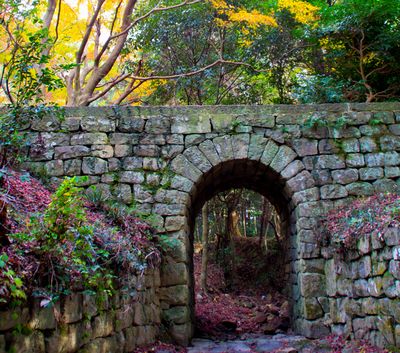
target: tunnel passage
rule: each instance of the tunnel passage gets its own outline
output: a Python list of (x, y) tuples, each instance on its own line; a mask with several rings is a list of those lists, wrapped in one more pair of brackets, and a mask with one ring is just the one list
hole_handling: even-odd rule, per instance
[[(290, 242), (293, 237), (290, 237), (289, 217), (290, 213), (290, 198), (285, 189), (285, 181), (279, 174), (259, 161), (244, 159), (237, 159), (220, 163), (205, 173), (195, 185), (190, 209), (188, 217), (189, 233), (190, 242), (189, 251), (189, 264), (190, 282), (189, 286), (191, 295), (190, 306), (192, 322), (196, 323), (196, 319), (194, 311), (196, 298), (195, 287), (193, 256), (194, 234), (196, 216), (200, 211), (204, 203), (208, 201), (220, 193), (232, 189), (249, 189), (265, 197), (275, 209), (279, 216), (280, 230), (283, 248), (281, 249), (273, 268), (266, 270), (283, 280), (284, 284), (283, 286), (285, 294), (291, 303), (290, 272), (290, 249), (294, 246)], [(278, 291), (282, 288), (270, 288)], [(250, 281), (256, 281), (256, 278), (251, 278)]]

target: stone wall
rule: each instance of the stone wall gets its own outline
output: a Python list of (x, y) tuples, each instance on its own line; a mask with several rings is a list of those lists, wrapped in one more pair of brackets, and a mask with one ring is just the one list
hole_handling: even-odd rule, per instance
[(280, 214), (283, 228), (287, 230), (286, 247), (282, 256), (287, 277), (287, 287), (293, 308), (292, 325), (296, 332), (313, 338), (330, 333), (331, 314), (326, 286), (325, 262), (318, 242), (319, 234), (316, 224), (326, 212), (347, 203), (351, 198), (383, 191), (397, 191), (400, 180), (400, 103), (395, 103), (283, 106), (262, 106), (67, 108), (62, 121), (50, 116), (34, 120), (27, 130), (32, 144), (29, 151), (30, 167), (57, 183), (63, 176), (84, 175), (88, 177), (84, 185), (95, 185), (104, 192), (128, 203), (134, 202), (139, 212), (151, 214), (159, 232), (167, 235), (171, 241), (171, 248), (161, 268), (161, 319), (173, 338), (183, 344), (188, 343), (193, 333), (193, 294), (192, 243), (194, 217), (204, 202), (219, 192), (232, 187), (247, 187), (268, 197)]
[(358, 250), (349, 252), (340, 257), (330, 249), (322, 249), (325, 258), (326, 292), (329, 298), (329, 309), (332, 332), (338, 334), (362, 340), (366, 340), (380, 347), (389, 346), (400, 346), (400, 232), (398, 228), (390, 228), (381, 236), (375, 233), (364, 237), (358, 242)]
[(131, 352), (138, 346), (153, 343), (159, 331), (160, 317), (159, 287), (160, 283), (159, 270), (147, 270), (145, 275), (133, 275), (126, 284), (117, 291), (113, 297), (88, 295), (83, 293), (76, 293), (66, 296), (52, 306), (41, 307), (41, 299), (32, 299), (28, 306), (5, 310), (0, 308), (0, 353), (21, 353), (25, 352), (34, 353), (70, 353), (75, 352), (90, 353)]

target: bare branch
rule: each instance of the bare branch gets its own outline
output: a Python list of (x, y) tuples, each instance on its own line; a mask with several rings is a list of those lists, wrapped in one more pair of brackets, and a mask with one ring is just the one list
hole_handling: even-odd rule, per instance
[(175, 5), (162, 7), (158, 7), (154, 8), (142, 16), (139, 17), (132, 22), (130, 26), (123, 31), (111, 37), (111, 40), (116, 38), (126, 33), (133, 27), (138, 23), (143, 20), (155, 13), (176, 9), (184, 6), (188, 6), (193, 5), (197, 3), (203, 2), (205, 0), (196, 0), (190, 1), (186, 0), (181, 3)]
[(102, 97), (107, 93), (114, 87), (118, 84), (126, 79), (131, 75), (129, 74), (123, 74), (125, 75), (120, 75), (120, 76), (116, 78), (104, 85), (105, 88), (102, 91), (92, 95), (88, 100), (89, 104), (90, 103)]
[(218, 59), (212, 63), (200, 69), (186, 73), (169, 75), (158, 75), (145, 77), (133, 76), (132, 78), (136, 80), (148, 81), (149, 80), (168, 80), (180, 78), (185, 77), (189, 77), (197, 75), (218, 65), (223, 64), (237, 66), (242, 66), (247, 67), (256, 72), (260, 73), (264, 72), (268, 72), (270, 70), (259, 70), (255, 68), (250, 64), (244, 62), (238, 61), (231, 61), (222, 59)]

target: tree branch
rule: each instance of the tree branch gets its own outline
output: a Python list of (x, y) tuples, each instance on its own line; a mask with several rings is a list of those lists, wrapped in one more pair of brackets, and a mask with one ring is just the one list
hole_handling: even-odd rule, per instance
[(244, 66), (249, 68), (255, 72), (261, 73), (263, 72), (267, 72), (270, 70), (260, 70), (256, 69), (250, 64), (244, 62), (238, 61), (231, 61), (222, 59), (218, 59), (212, 63), (203, 67), (203, 68), (193, 71), (185, 73), (180, 74), (164, 75), (158, 75), (145, 77), (133, 76), (132, 78), (136, 80), (146, 81), (151, 80), (168, 80), (180, 78), (185, 77), (189, 77), (197, 75), (218, 65), (223, 64), (237, 66)]

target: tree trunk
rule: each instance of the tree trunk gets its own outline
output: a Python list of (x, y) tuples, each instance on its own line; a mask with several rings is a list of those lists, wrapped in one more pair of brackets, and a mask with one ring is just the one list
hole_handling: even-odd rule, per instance
[[(6, 225), (7, 223), (7, 205), (5, 201), (0, 200), (0, 247), (2, 246), (6, 246), (10, 244), (10, 242), (7, 236), (8, 232)], [(4, 177), (0, 177), (0, 188), (3, 188), (4, 184)]]
[(203, 291), (207, 292), (207, 277), (208, 255), (208, 235), (209, 231), (208, 212), (208, 205), (206, 201), (202, 209), (202, 262), (201, 269), (200, 284)]
[(262, 243), (263, 238), (265, 237), (267, 225), (269, 220), (269, 203), (267, 199), (268, 198), (263, 197), (262, 212), (260, 225), (259, 242), (260, 246)]

